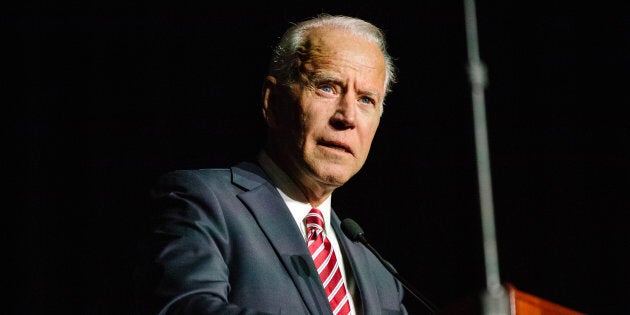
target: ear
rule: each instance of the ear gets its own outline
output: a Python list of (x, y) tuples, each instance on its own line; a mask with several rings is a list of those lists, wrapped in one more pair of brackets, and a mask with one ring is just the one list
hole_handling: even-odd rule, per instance
[(268, 127), (273, 128), (278, 127), (278, 120), (277, 113), (280, 101), (279, 92), (277, 84), (277, 79), (273, 76), (266, 76), (263, 82), (262, 99), (262, 113)]

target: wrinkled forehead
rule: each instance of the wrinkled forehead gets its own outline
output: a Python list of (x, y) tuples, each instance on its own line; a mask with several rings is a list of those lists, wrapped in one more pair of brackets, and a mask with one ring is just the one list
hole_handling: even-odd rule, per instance
[(353, 78), (363, 89), (367, 89), (378, 96), (379, 101), (383, 99), (385, 94), (386, 68), (386, 62), (385, 57), (377, 44), (346, 29), (330, 27), (323, 27), (311, 30), (307, 36), (308, 40), (303, 48), (301, 71), (330, 71), (340, 75), (347, 79)]

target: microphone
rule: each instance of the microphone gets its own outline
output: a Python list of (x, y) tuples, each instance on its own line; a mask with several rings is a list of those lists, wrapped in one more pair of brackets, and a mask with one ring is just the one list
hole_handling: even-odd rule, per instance
[(396, 270), (386, 261), (382, 257), (366, 239), (363, 229), (354, 220), (347, 218), (341, 222), (341, 228), (344, 234), (354, 242), (360, 242), (370, 250), (379, 260), (388, 271), (397, 279), (402, 283), (403, 287), (407, 290), (426, 307), (433, 313), (437, 312), (437, 307), (425, 297), (406, 280), (400, 276)]

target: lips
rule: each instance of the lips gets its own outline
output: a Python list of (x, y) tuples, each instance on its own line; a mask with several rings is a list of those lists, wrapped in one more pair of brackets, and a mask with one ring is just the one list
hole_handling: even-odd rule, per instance
[(352, 154), (352, 151), (350, 147), (346, 144), (342, 142), (335, 141), (331, 141), (319, 140), (318, 144), (323, 146), (340, 150)]

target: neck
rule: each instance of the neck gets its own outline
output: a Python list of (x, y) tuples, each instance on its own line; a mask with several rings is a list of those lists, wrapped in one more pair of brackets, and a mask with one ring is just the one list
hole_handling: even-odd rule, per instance
[[(330, 197), (334, 189), (327, 187), (322, 187), (316, 183), (312, 185), (307, 185), (300, 181), (296, 175), (288, 170), (279, 166), (281, 165), (285, 165), (275, 158), (273, 152), (268, 150), (262, 150), (257, 157), (260, 164), (270, 178), (274, 185), (290, 198), (302, 202), (311, 204), (311, 206), (316, 207)], [(303, 176), (301, 178), (307, 178), (309, 177)]]

